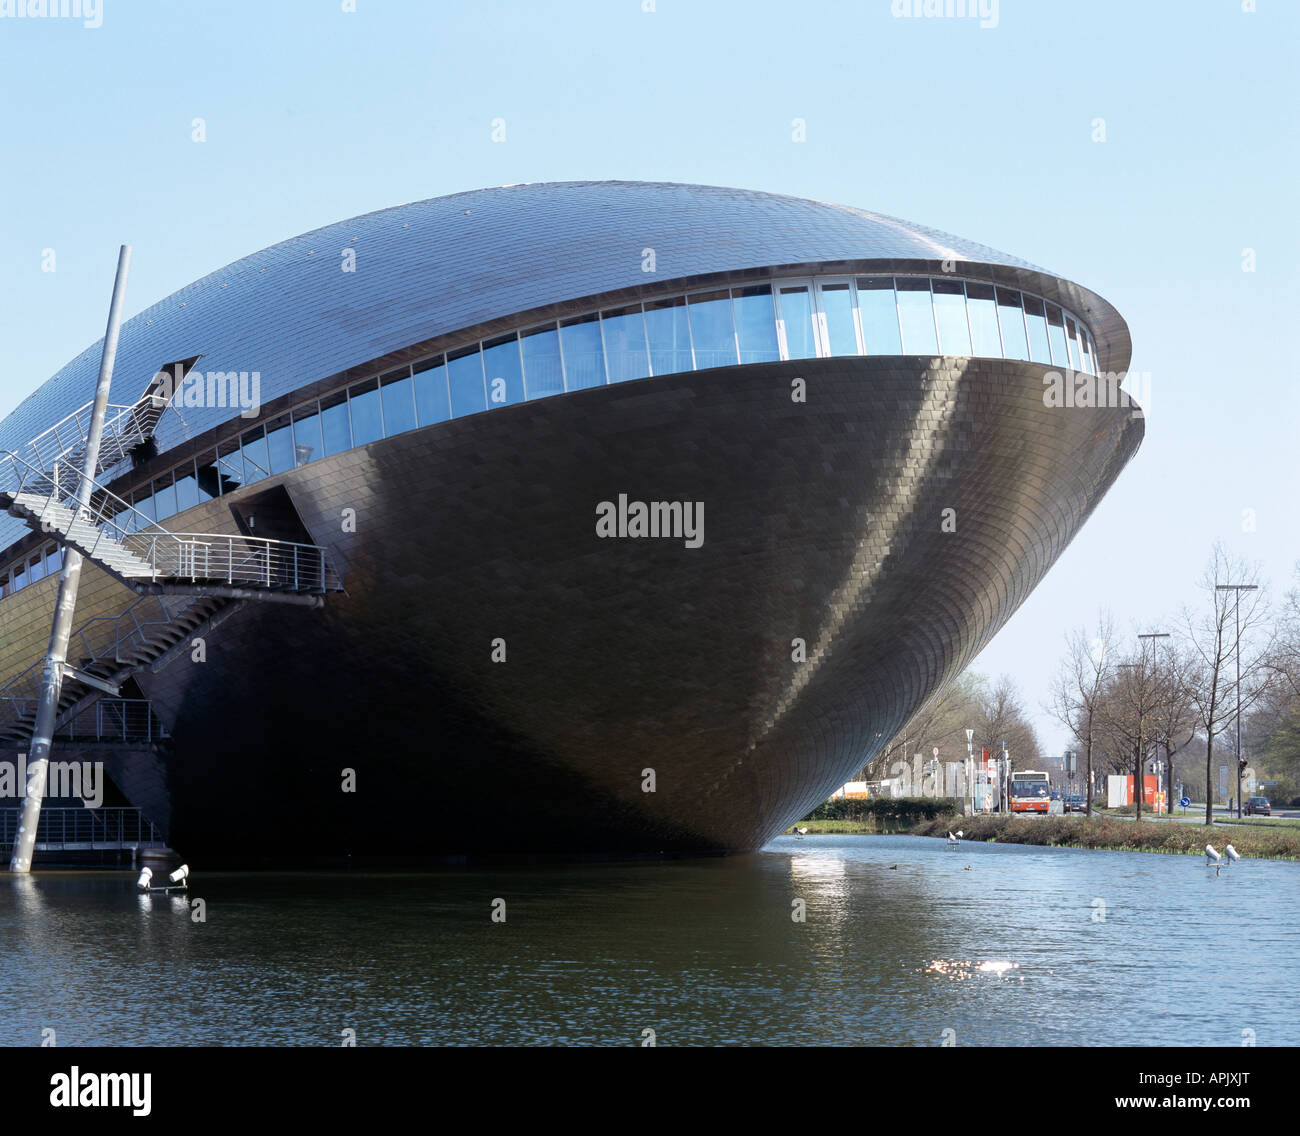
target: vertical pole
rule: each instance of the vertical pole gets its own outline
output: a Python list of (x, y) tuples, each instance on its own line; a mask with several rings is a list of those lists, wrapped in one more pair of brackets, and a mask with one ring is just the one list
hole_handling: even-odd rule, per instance
[[(26, 791), (19, 828), (12, 847), (10, 872), (24, 875), (30, 871), (48, 773), (49, 759), (83, 558), (77, 551), (65, 545), (59, 588), (43, 675), (41, 693), (29, 752)], [(98, 461), (104, 421), (118, 341), (127, 275), (131, 257), (131, 246), (123, 245), (120, 250), (82, 474), (76, 497), (74, 515), (79, 515), (89, 504)]]
[(1235, 592), (1236, 599), (1235, 610), (1235, 639), (1236, 715), (1236, 791), (1237, 817), (1242, 818), (1241, 795), (1241, 779), (1240, 698), (1240, 642), (1239, 607), (1240, 587)]

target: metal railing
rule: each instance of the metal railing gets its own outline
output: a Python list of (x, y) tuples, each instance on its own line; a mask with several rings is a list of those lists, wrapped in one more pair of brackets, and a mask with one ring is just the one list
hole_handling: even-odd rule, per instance
[[(74, 716), (55, 730), (54, 738), (61, 741), (82, 741), (148, 743), (166, 738), (168, 734), (160, 719), (153, 713), (151, 700), (104, 697)], [(12, 698), (4, 700), (15, 721), (33, 721), (40, 701), (36, 698)], [(0, 726), (3, 726), (3, 711), (0, 711)]]
[[(154, 824), (143, 816), (140, 809), (131, 807), (86, 808), (82, 807), (46, 807), (41, 810), (36, 839), (38, 850), (57, 850), (65, 848), (94, 850), (166, 845), (164, 837)], [(20, 808), (2, 807), (0, 811), (0, 848), (10, 848), (16, 836), (22, 813)]]
[[(0, 492), (14, 499), (20, 494), (31, 494), (23, 505), (48, 532), (58, 533), (90, 559), (118, 564), (128, 578), (147, 579), (152, 583), (167, 582), (207, 583), (301, 592), (341, 591), (341, 579), (330, 565), (323, 547), (251, 536), (170, 532), (95, 481), (88, 507), (76, 509), (74, 478), (66, 487), (13, 452), (0, 452)], [(123, 550), (144, 563), (138, 570), (122, 560)]]
[[(157, 637), (169, 628), (175, 628), (188, 610), (196, 604), (197, 597), (147, 595), (138, 597), (118, 616), (95, 616), (75, 628), (70, 635), (67, 659), (75, 665), (87, 667), (106, 660), (118, 666), (137, 662), (139, 657), (160, 649)], [(0, 687), (0, 720), (4, 714), (4, 703), (19, 703), (39, 697), (44, 664), (43, 657)]]
[[(69, 473), (78, 478), (89, 434), (94, 401), (79, 408), (35, 437), (23, 447), (23, 458), (31, 461), (56, 482)], [(107, 407), (96, 475), (126, 458), (134, 448), (152, 435), (160, 418), (171, 402), (161, 394), (150, 394), (131, 405), (111, 404)]]

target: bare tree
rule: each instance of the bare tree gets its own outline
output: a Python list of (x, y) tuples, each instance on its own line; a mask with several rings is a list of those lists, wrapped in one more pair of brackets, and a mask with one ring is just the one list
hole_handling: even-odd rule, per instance
[[(1191, 662), (1187, 690), (1191, 711), (1206, 740), (1206, 825), (1212, 824), (1214, 793), (1213, 773), (1215, 741), (1232, 723), (1238, 704), (1245, 713), (1267, 689), (1272, 675), (1269, 664), (1275, 642), (1269, 633), (1267, 597), (1256, 568), (1230, 556), (1217, 544), (1200, 583), (1207, 600), (1197, 611), (1185, 610), (1183, 617)], [(1258, 590), (1235, 592), (1222, 590), (1229, 585), (1255, 586)]]
[(1295, 585), (1287, 594), (1278, 620), (1276, 646), (1270, 668), (1275, 677), (1292, 698), (1300, 698), (1300, 561), (1295, 568)]
[(1155, 742), (1155, 723), (1162, 701), (1169, 693), (1162, 685), (1158, 660), (1152, 657), (1157, 649), (1148, 647), (1144, 639), (1136, 655), (1117, 663), (1107, 696), (1102, 703), (1102, 711), (1122, 750), (1128, 757), (1133, 779), (1136, 820), (1140, 821), (1145, 793), (1144, 765), (1147, 747)]
[(1109, 675), (1113, 625), (1109, 615), (1102, 615), (1098, 619), (1095, 635), (1089, 636), (1083, 628), (1067, 635), (1067, 654), (1052, 685), (1051, 696), (1051, 712), (1071, 733), (1085, 752), (1086, 774), (1085, 815), (1091, 815), (1093, 779), (1094, 751), (1100, 741), (1099, 734), (1102, 726), (1101, 705)]
[(1002, 675), (991, 685), (976, 693), (976, 718), (972, 724), (976, 733), (976, 745), (988, 745), (991, 751), (999, 751), (1004, 741), (1009, 754), (1021, 768), (1029, 767), (1039, 757), (1039, 742), (1023, 707), (1019, 692), (1013, 680), (1008, 675)]

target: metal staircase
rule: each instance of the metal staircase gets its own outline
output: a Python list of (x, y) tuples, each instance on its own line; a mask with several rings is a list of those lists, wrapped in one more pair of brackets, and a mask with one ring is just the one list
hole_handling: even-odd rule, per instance
[[(116, 692), (128, 678), (146, 668), (158, 672), (189, 649), (194, 636), (205, 636), (246, 602), (218, 597), (146, 595), (138, 598), (119, 616), (94, 617), (72, 631), (56, 719), (56, 733), (103, 697)], [(44, 663), (44, 658), (0, 687), (0, 745), (30, 740), (38, 706)]]
[[(233, 534), (169, 532), (96, 481), (150, 437), (169, 401), (161, 395), (148, 395), (134, 406), (109, 408), (87, 506), (78, 503), (92, 404), (88, 404), (16, 451), (0, 452), (0, 507), (42, 534), (77, 552), (133, 591), (138, 598), (118, 616), (91, 618), (72, 633), (63, 670), (56, 731), (106, 695), (117, 696), (122, 682), (146, 666), (156, 672), (188, 649), (192, 637), (205, 633), (249, 601), (320, 606), (325, 595), (342, 591), (342, 582), (320, 546)], [(45, 666), (42, 659), (0, 687), (0, 743), (29, 740), (32, 735)]]

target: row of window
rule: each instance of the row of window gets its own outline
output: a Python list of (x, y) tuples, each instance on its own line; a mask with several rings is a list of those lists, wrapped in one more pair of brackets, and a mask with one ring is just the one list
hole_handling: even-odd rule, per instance
[(1089, 330), (1069, 313), (1042, 298), (992, 284), (952, 278), (878, 276), (779, 280), (774, 283), (718, 289), (634, 304), (550, 323), (483, 341), (383, 375), (374, 376), (259, 425), (134, 492), (131, 502), (139, 515), (122, 521), (128, 532), (260, 480), (373, 441), (452, 418), (551, 395), (635, 379), (714, 367), (792, 359), (860, 355), (916, 355), (999, 356), (1095, 373), (1097, 356)]
[(62, 550), (59, 545), (52, 543), (29, 555), (24, 561), (5, 570), (0, 579), (0, 598), (16, 592), (48, 575), (58, 574), (62, 567)]

